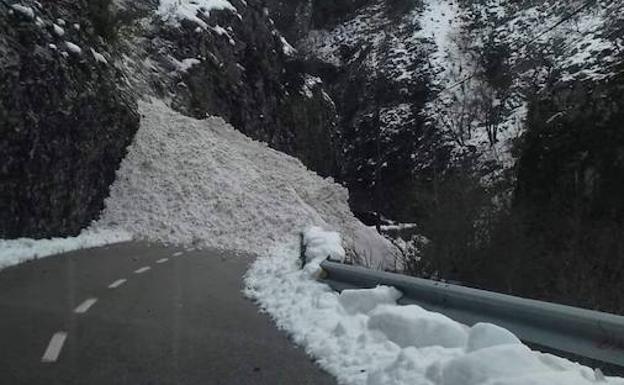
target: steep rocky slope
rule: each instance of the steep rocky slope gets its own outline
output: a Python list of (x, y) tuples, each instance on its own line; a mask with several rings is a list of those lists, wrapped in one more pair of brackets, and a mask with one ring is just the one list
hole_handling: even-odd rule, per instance
[(45, 2), (25, 1), (9, 5), (5, 2), (0, 4), (0, 155), (0, 238), (27, 236), (40, 237), (76, 233), (93, 219), (100, 211), (117, 168), (138, 126), (139, 119), (134, 100), (124, 85), (123, 76), (112, 63), (109, 46), (99, 35), (92, 12), (97, 12), (85, 1), (55, 1), (53, 6)]

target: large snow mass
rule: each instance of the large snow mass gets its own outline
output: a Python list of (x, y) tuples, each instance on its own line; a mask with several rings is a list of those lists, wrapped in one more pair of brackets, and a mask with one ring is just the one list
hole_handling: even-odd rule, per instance
[(287, 243), (298, 238), (298, 232), (312, 225), (341, 232), (347, 252), (370, 255), (377, 261), (391, 259), (395, 250), (392, 245), (373, 230), (360, 223), (349, 210), (347, 190), (330, 179), (325, 179), (306, 169), (299, 160), (269, 148), (266, 144), (252, 140), (236, 130), (220, 118), (213, 117), (203, 120), (198, 120), (178, 114), (161, 102), (141, 103), (142, 124), (118, 173), (98, 227), (119, 226), (138, 237), (172, 244), (222, 248), (260, 255), (266, 254), (274, 245)]

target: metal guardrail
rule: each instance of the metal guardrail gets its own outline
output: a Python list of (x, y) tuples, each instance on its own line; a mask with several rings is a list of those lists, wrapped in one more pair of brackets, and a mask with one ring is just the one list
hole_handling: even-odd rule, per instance
[(405, 295), (398, 303), (405, 304), (417, 304), (428, 310), (441, 313), (461, 323), (471, 326), (478, 322), (490, 322), (510, 330), (524, 342), (540, 350), (559, 353), (586, 363), (603, 364), (601, 368), (608, 372), (620, 375), (624, 372), (624, 317), (615, 315), (557, 304), (528, 299), (396, 274), (375, 271), (360, 267), (325, 261), (321, 265), (326, 274), (325, 282), (338, 291), (351, 288), (371, 288), (381, 285), (393, 286)]

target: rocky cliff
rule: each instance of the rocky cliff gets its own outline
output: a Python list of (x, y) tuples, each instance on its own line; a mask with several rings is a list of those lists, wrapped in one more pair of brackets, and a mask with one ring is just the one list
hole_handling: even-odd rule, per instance
[(114, 66), (109, 44), (98, 34), (96, 19), (87, 1), (65, 1), (43, 2), (26, 1), (12, 4), (0, 3), (0, 152), (2, 159), (0, 165), (0, 239), (25, 236), (36, 237), (75, 234), (98, 215), (118, 166), (138, 126), (139, 119), (134, 98), (124, 85), (124, 75)]

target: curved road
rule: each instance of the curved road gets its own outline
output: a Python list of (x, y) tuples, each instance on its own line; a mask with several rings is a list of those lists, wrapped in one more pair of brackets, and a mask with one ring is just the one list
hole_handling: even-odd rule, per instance
[(336, 384), (331, 377), (317, 368), (302, 351), (292, 345), (284, 334), (276, 330), (268, 316), (259, 313), (257, 307), (241, 295), (242, 276), (252, 257), (227, 255), (219, 251), (185, 251), (144, 243), (126, 243), (111, 246), (68, 253), (9, 268), (0, 272), (0, 384), (58, 385), (84, 384), (95, 385), (224, 384)]

